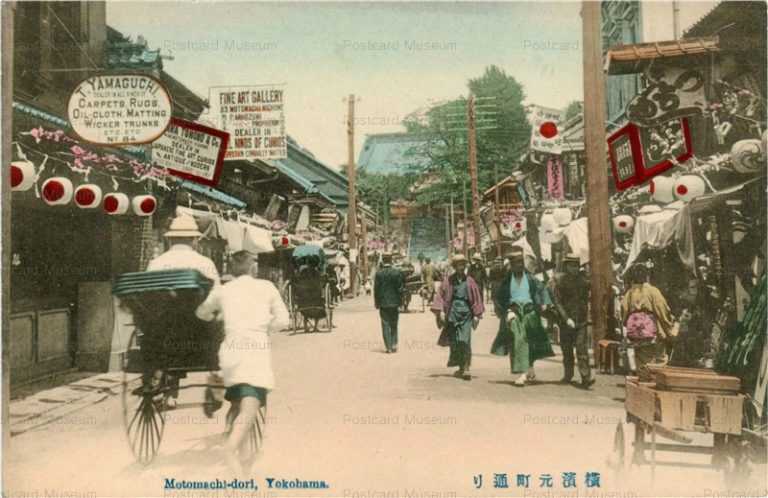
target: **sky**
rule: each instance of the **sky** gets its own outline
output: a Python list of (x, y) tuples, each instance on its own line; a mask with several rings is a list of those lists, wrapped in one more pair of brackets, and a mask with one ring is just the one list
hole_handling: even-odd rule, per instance
[[(355, 155), (357, 159), (366, 134), (402, 131), (401, 120), (410, 113), (433, 103), (467, 94), (467, 80), (480, 76), (488, 65), (496, 64), (523, 84), (527, 102), (562, 109), (570, 100), (583, 100), (580, 2), (492, 3), (347, 3), (111, 2), (107, 4), (107, 23), (128, 36), (142, 35), (153, 49), (159, 48), (165, 57), (164, 69), (202, 97), (207, 97), (210, 86), (285, 84), (286, 132), (328, 166), (337, 167), (347, 162), (346, 96), (356, 95), (356, 118)], [(681, 12), (692, 19), (681, 23), (685, 27), (709, 10), (713, 2), (682, 4)], [(664, 33), (663, 26), (670, 25), (663, 12), (670, 4), (653, 5), (655, 23), (647, 23), (647, 32)]]

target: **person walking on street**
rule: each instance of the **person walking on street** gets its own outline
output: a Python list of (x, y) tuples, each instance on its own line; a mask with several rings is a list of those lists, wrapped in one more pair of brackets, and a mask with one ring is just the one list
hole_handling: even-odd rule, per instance
[(392, 253), (385, 253), (382, 258), (382, 267), (376, 272), (373, 291), (375, 307), (379, 310), (381, 320), (383, 337), (386, 353), (396, 353), (398, 345), (398, 331), (399, 309), (405, 284), (402, 272), (392, 266)]
[(255, 421), (260, 408), (266, 406), (268, 392), (275, 386), (269, 333), (280, 330), (288, 325), (290, 320), (289, 313), (276, 287), (269, 281), (251, 277), (254, 257), (246, 251), (239, 251), (232, 256), (232, 274), (236, 277), (233, 281), (214, 289), (195, 312), (200, 319), (209, 321), (218, 316), (224, 321), (225, 339), (219, 349), (219, 362), (224, 384), (226, 388), (225, 397), (232, 405), (227, 417), (228, 436), (225, 446), (225, 460), (238, 477), (245, 474), (239, 455), (248, 443), (247, 436)]
[(442, 331), (437, 343), (441, 346), (450, 346), (450, 352), (447, 367), (459, 367), (454, 376), (467, 380), (471, 380), (470, 370), (472, 353), (471, 342), (472, 331), (476, 329), (484, 312), (484, 306), (481, 292), (474, 279), (466, 274), (467, 263), (465, 257), (460, 254), (452, 257), (452, 264), (455, 270), (453, 274), (444, 278), (440, 290), (436, 294), (431, 309), (436, 317), (437, 327)]
[(553, 297), (556, 314), (559, 319), (561, 345), (563, 356), (564, 375), (560, 382), (567, 384), (571, 383), (574, 373), (574, 349), (575, 347), (579, 373), (581, 378), (580, 388), (589, 389), (594, 383), (591, 373), (589, 361), (589, 337), (587, 329), (588, 315), (589, 283), (585, 275), (580, 270), (580, 260), (577, 256), (569, 255), (563, 259), (563, 272), (553, 280)]
[(495, 297), (495, 306), (501, 311), (499, 329), (491, 348), (491, 354), (503, 356), (509, 354), (511, 373), (520, 375), (515, 381), (515, 385), (522, 386), (535, 379), (534, 362), (538, 359), (554, 356), (547, 333), (542, 324), (540, 314), (544, 306), (551, 305), (551, 299), (545, 285), (525, 270), (523, 248), (513, 245), (510, 254), (510, 271), (501, 283)]
[(434, 296), (435, 282), (435, 269), (429, 257), (426, 257), (424, 261), (421, 271), (422, 286), (426, 288), (428, 301), (431, 302)]

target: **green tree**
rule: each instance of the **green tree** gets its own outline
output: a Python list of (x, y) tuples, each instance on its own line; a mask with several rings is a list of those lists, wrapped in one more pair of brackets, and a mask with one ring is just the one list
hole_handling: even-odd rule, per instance
[(566, 122), (577, 115), (583, 112), (583, 101), (571, 101), (566, 107), (564, 119)]
[[(510, 174), (516, 166), (520, 155), (530, 140), (530, 128), (523, 103), (525, 95), (522, 85), (512, 76), (496, 66), (486, 67), (484, 75), (468, 81), (468, 89), (476, 100), (478, 178), (480, 191), (484, 190), (494, 183), (494, 164), (498, 169), (499, 180)], [(453, 195), (455, 199), (460, 199), (462, 183), (469, 187), (467, 137), (467, 101), (464, 97), (433, 106), (430, 110), (417, 118), (405, 119), (404, 124), (408, 132), (424, 136), (424, 141), (410, 152), (426, 158), (426, 172), (435, 174), (439, 180), (416, 191), (415, 198), (421, 204), (444, 203)]]

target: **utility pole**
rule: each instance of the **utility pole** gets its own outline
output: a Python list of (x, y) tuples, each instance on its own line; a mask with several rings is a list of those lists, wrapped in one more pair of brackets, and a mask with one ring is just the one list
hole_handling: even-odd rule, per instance
[(497, 232), (496, 249), (497, 257), (502, 258), (502, 245), (501, 236), (499, 208), (500, 196), (499, 191), (498, 166), (496, 162), (494, 162), (494, 210), (494, 221)]
[(465, 257), (469, 258), (468, 251), (468, 226), (467, 228), (468, 221), (467, 210), (466, 187), (466, 181), (462, 179), (462, 205), (463, 227), (463, 252)]
[(451, 250), (448, 255), (449, 259), (453, 251), (453, 239), (456, 237), (454, 232), (456, 228), (455, 219), (455, 215), (454, 198), (453, 193), (451, 193), (450, 200), (450, 220)]
[(348, 236), (348, 240), (350, 251), (350, 284), (353, 297), (357, 295), (357, 265), (355, 256), (357, 252), (357, 237), (356, 230), (357, 226), (356, 205), (356, 177), (354, 151), (354, 106), (355, 98), (354, 94), (350, 94), (348, 98), (348, 120), (347, 124), (348, 146), (348, 162), (347, 167), (348, 189), (348, 210), (347, 214)]
[(445, 206), (445, 229), (447, 249), (447, 258), (449, 259), (451, 255), (452, 249), (452, 242), (450, 220), (450, 207), (447, 203)]
[(361, 229), (360, 259), (361, 263), (361, 271), (363, 280), (368, 277), (368, 266), (367, 243), (367, 225), (364, 211), (360, 217)]
[[(2, 218), (1, 229), (4, 242), (1, 249), (2, 254), (0, 268), (2, 268), (2, 334), (2, 419), (2, 449), (5, 455), (9, 455), (10, 433), (9, 423), (10, 385), (10, 314), (11, 236), (11, 197), (10, 174), (4, 173), (0, 181), (2, 205), (1, 214)], [(2, 76), (1, 84), (2, 92), (2, 121), (5, 125), (2, 129), (2, 156), (3, 164), (10, 164), (12, 155), (12, 122), (14, 34), (14, 17), (16, 9), (16, 2), (4, 2), (0, 5), (2, 29), (2, 45), (4, 49), (1, 56)], [(7, 465), (3, 461), (2, 476), (8, 482)]]
[(584, 126), (585, 138), (587, 194), (586, 204), (587, 208), (590, 268), (590, 302), (592, 325), (592, 337), (595, 344), (606, 336), (608, 328), (609, 304), (613, 279), (612, 256), (612, 230), (609, 217), (608, 170), (606, 163), (606, 107), (602, 55), (601, 14), (601, 3), (588, 0), (583, 0), (582, 5), (584, 89)]
[(476, 131), (475, 110), (475, 100), (474, 96), (470, 94), (467, 107), (468, 142), (469, 169), (471, 184), (472, 206), (472, 214), (474, 241), (474, 247), (475, 251), (479, 251), (481, 247), (480, 240), (480, 223), (477, 163)]

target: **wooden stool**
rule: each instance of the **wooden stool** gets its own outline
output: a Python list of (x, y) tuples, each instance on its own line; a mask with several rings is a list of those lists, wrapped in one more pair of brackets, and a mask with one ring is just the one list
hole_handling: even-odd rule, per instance
[(604, 373), (614, 374), (618, 370), (619, 362), (619, 347), (621, 343), (618, 341), (608, 340), (603, 340), (597, 341), (599, 350), (597, 355), (598, 361), (598, 367), (601, 372)]

